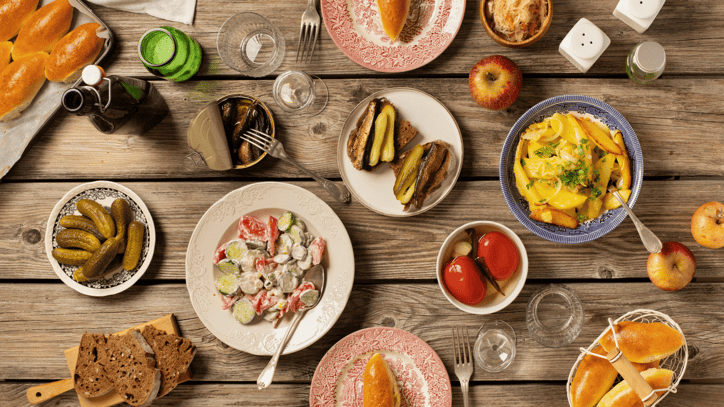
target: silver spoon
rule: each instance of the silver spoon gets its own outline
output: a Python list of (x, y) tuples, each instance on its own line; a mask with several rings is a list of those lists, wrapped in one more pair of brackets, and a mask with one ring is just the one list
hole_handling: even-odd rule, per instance
[(609, 190), (618, 200), (629, 216), (632, 220), (646, 249), (651, 253), (660, 253), (662, 249), (662, 243), (659, 238), (638, 219), (627, 204), (621, 197), (616, 189), (612, 188)]
[(319, 295), (315, 303), (296, 312), (293, 319), (278, 348), (267, 365), (262, 371), (257, 380), (257, 386), (260, 390), (268, 387), (272, 382), (279, 358), (291, 338), (304, 314), (310, 309), (314, 308), (319, 302), (323, 294), (326, 276), (325, 270), (320, 263), (311, 268), (305, 275), (304, 280), (313, 284), (319, 291)]

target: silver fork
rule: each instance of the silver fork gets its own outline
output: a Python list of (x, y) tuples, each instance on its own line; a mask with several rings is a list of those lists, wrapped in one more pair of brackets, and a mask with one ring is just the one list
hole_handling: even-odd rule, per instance
[[(454, 368), (455, 373), (460, 381), (463, 394), (464, 407), (468, 407), (468, 400), (469, 380), (473, 373), (474, 368), (472, 362), (472, 355), (468, 335), (467, 327), (462, 328), (457, 327), (452, 329), (455, 365)], [(464, 331), (464, 344), (463, 341), (463, 329)]]
[[(304, 62), (305, 56), (307, 59), (306, 63), (311, 62), (312, 57), (319, 33), (321, 19), (316, 9), (316, 0), (308, 0), (308, 5), (302, 16), (301, 23), (300, 36), (297, 49), (296, 62)], [(307, 54), (310, 44), (311, 45), (311, 49)], [(301, 49), (301, 58), (300, 55), (300, 47)]]
[(283, 160), (294, 165), (319, 183), (336, 199), (341, 202), (345, 203), (350, 201), (351, 196), (345, 185), (339, 185), (315, 174), (303, 167), (287, 155), (280, 141), (260, 131), (251, 129), (241, 135), (242, 139), (247, 141), (253, 145), (268, 153), (269, 155)]

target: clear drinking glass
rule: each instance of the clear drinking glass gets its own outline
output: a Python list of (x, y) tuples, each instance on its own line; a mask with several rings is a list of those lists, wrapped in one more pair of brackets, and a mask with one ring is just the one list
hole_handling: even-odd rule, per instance
[(283, 60), (285, 52), (285, 43), (284, 38), (280, 31), (261, 15), (254, 13), (240, 13), (231, 17), (222, 25), (217, 37), (217, 49), (222, 60), (225, 64), (245, 75), (253, 77), (262, 77), (270, 74), (280, 66)]
[(482, 326), (478, 332), (477, 338), (474, 346), (473, 353), (478, 366), (487, 372), (496, 373), (504, 370), (514, 361), (516, 350), (516, 337), (515, 332), (511, 326), (503, 321), (493, 321)]
[(318, 114), (325, 108), (328, 101), (328, 90), (325, 83), (319, 78), (315, 76), (311, 76), (301, 71), (286, 71), (276, 78), (273, 88), (273, 97), (275, 101), (280, 108), (288, 113), (293, 113), (311, 116)]
[(584, 311), (580, 301), (573, 291), (563, 285), (549, 285), (536, 292), (528, 303), (526, 315), (526, 322), (529, 333), (536, 341), (542, 345), (555, 348), (568, 345), (580, 334), (584, 321)]

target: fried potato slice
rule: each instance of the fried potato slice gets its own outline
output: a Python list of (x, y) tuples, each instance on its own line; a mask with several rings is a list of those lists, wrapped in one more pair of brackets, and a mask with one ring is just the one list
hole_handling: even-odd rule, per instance
[(576, 119), (587, 134), (589, 138), (593, 140), (600, 148), (609, 153), (619, 155), (623, 153), (619, 145), (615, 143), (613, 139), (594, 123), (588, 119)]
[(547, 208), (535, 211), (530, 214), (530, 218), (538, 221), (553, 224), (564, 227), (573, 229), (578, 226), (578, 222), (576, 218), (572, 217), (565, 213), (561, 211), (554, 209)]

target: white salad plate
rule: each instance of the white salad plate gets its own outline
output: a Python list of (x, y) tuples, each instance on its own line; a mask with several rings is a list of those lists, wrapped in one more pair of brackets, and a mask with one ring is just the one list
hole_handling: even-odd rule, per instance
[(354, 254), (349, 236), (342, 222), (326, 203), (309, 191), (286, 183), (265, 182), (248, 185), (231, 192), (212, 205), (197, 224), (189, 243), (186, 258), (186, 282), (193, 307), (203, 324), (220, 340), (233, 348), (256, 355), (272, 355), (277, 349), (292, 318), (291, 314), (285, 316), (276, 328), (259, 316), (247, 325), (240, 324), (234, 317), (231, 309), (223, 310), (221, 297), (215, 286), (215, 280), (220, 274), (213, 262), (213, 256), (218, 246), (238, 236), (237, 225), (240, 218), (245, 215), (254, 216), (265, 223), (269, 215), (279, 218), (284, 212), (289, 211), (304, 221), (309, 232), (316, 236), (321, 236), (327, 242), (321, 264), (326, 268), (326, 286), (317, 306), (306, 313), (285, 349), (284, 354), (292, 353), (308, 347), (327, 333), (342, 314), (350, 295), (354, 279)]
[[(122, 185), (107, 181), (97, 181), (77, 186), (64, 195), (62, 199), (55, 205), (48, 219), (45, 237), (45, 249), (49, 260), (56, 274), (65, 284), (79, 292), (87, 295), (100, 297), (119, 293), (129, 288), (138, 281), (148, 268), (151, 262), (154, 252), (156, 237), (154, 222), (148, 209), (144, 203), (134, 192)], [(52, 255), (52, 249), (59, 247), (54, 237), (64, 228), (58, 224), (60, 219), (67, 215), (80, 215), (75, 204), (82, 199), (89, 199), (97, 202), (110, 212), (111, 203), (118, 198), (126, 199), (129, 203), (134, 216), (133, 220), (141, 222), (145, 227), (143, 246), (138, 264), (135, 269), (128, 271), (119, 266), (113, 273), (100, 278), (84, 282), (78, 282), (72, 277), (73, 273), (78, 267), (59, 263)]]
[[(439, 100), (424, 92), (410, 88), (394, 88), (375, 93), (358, 104), (348, 117), (342, 129), (338, 144), (337, 155), (338, 166), (343, 179), (355, 199), (374, 212), (393, 217), (401, 217), (418, 215), (434, 207), (445, 198), (452, 189), (461, 172), (463, 156), (463, 143), (460, 128), (451, 113)], [(394, 105), (398, 120), (402, 119), (410, 121), (413, 127), (420, 133), (404, 147), (402, 151), (408, 150), (419, 144), (423, 144), (439, 139), (447, 144), (454, 156), (446, 177), (439, 189), (426, 199), (422, 208), (416, 209), (413, 204), (408, 211), (404, 211), (404, 205), (397, 201), (393, 192), (395, 177), (389, 165), (385, 164), (373, 172), (363, 171), (355, 169), (347, 154), (347, 144), (350, 134), (356, 127), (358, 119), (364, 114), (371, 99), (385, 97)]]

